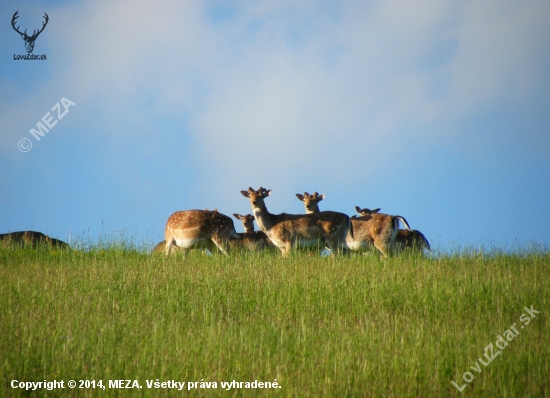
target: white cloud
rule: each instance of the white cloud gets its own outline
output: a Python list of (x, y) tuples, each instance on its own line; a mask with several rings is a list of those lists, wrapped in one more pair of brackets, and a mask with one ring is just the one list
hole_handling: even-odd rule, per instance
[[(507, 98), (513, 104), (529, 97), (541, 76), (548, 73), (548, 3), (544, 1), (520, 3), (512, 1), (474, 2), (345, 2), (323, 7), (316, 2), (237, 3), (229, 18), (213, 20), (202, 1), (164, 1), (158, 2), (117, 0), (113, 1), (85, 1), (52, 10), (49, 46), (58, 57), (49, 60), (54, 76), (34, 97), (10, 106), (3, 97), (3, 123), (14, 125), (26, 103), (47, 111), (51, 90), (68, 90), (89, 106), (81, 111), (93, 113), (100, 128), (97, 137), (111, 143), (157, 134), (175, 137), (184, 133), (193, 140), (192, 154), (206, 180), (216, 178), (232, 186), (248, 180), (287, 184), (319, 169), (328, 178), (358, 179), (350, 170), (360, 166), (363, 180), (394, 164), (396, 159), (410, 152), (409, 142), (439, 138), (441, 144), (444, 125), (455, 124), (482, 109), (488, 109)], [(163, 118), (182, 125), (181, 130), (165, 130)], [(179, 163), (174, 159), (175, 171)]]

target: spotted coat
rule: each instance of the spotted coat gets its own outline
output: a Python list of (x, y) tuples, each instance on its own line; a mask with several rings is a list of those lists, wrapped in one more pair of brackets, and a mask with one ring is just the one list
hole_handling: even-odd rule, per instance
[(187, 210), (185, 211), (179, 211), (171, 215), (168, 219), (165, 230), (165, 238), (166, 242), (165, 253), (169, 254), (172, 246), (176, 246), (181, 248), (185, 251), (192, 248), (204, 248), (211, 249), (213, 244), (218, 247), (224, 254), (228, 254), (230, 250), (229, 241), (232, 238), (240, 239), (236, 232), (231, 218), (217, 211), (201, 210)]

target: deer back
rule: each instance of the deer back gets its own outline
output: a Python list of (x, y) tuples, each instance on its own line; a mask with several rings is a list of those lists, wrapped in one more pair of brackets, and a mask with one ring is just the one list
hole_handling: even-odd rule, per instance
[(372, 242), (378, 237), (390, 235), (391, 236), (393, 228), (393, 217), (387, 214), (373, 213), (372, 214), (358, 217), (351, 218), (352, 226), (355, 240), (364, 240)]
[(177, 239), (210, 239), (214, 236), (229, 240), (231, 236), (236, 236), (233, 222), (231, 218), (223, 214), (216, 211), (202, 210), (189, 210), (185, 211), (178, 211), (171, 215), (168, 219), (165, 231), (165, 235), (171, 234)]
[(273, 226), (267, 234), (271, 239), (284, 240), (296, 237), (305, 240), (318, 240), (339, 233), (344, 226), (347, 232), (347, 226), (349, 218), (346, 214), (330, 211), (322, 211), (324, 212), (296, 215), (283, 213), (272, 217), (273, 221)]

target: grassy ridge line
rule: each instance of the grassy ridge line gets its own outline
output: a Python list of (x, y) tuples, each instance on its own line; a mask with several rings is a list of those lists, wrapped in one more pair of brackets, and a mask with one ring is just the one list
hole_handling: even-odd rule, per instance
[[(203, 256), (195, 252), (187, 258), (152, 256), (137, 251), (112, 249), (66, 252), (38, 251), (0, 248), (0, 351), (3, 357), (0, 367), (5, 382), (3, 396), (22, 395), (8, 386), (12, 379), (27, 381), (83, 379), (138, 379), (144, 388), (139, 393), (145, 396), (173, 395), (174, 391), (145, 389), (145, 380), (210, 381), (279, 381), (280, 390), (214, 390), (199, 390), (199, 395), (364, 396), (548, 396), (549, 353), (549, 319), (550, 253), (495, 255), (476, 254), (425, 259), (410, 257), (383, 259), (376, 257), (322, 258), (299, 254), (285, 260), (276, 255)], [(530, 305), (542, 312), (480, 373), (461, 395), (451, 383), (464, 384), (462, 376), (484, 352), (485, 347), (511, 326)], [(123, 390), (78, 390), (80, 396), (108, 396), (125, 395)], [(69, 391), (38, 392), (37, 396), (69, 396)]]

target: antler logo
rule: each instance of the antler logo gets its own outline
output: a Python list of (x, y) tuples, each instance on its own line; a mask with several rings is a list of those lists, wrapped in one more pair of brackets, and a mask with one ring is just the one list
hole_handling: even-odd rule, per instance
[(19, 33), (25, 42), (25, 45), (27, 53), (30, 54), (33, 52), (35, 41), (40, 33), (43, 31), (48, 22), (49, 18), (47, 14), (45, 13), (43, 25), (40, 30), (34, 30), (32, 35), (30, 36), (27, 35), (27, 29), (23, 32), (19, 31), (19, 26), (16, 27), (16, 19), (19, 18), (18, 11), (13, 15), (11, 23), (14, 30)]

